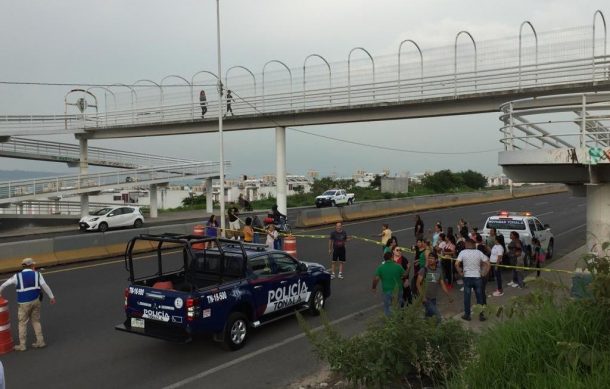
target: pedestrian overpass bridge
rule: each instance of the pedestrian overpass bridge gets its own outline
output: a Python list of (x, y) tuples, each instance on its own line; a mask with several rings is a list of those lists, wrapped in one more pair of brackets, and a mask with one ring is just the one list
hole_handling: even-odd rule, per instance
[[(65, 115), (0, 115), (0, 136), (72, 134), (89, 139), (114, 138), (210, 132), (217, 131), (217, 116), (220, 108), (225, 115), (229, 104), (232, 111), (223, 127), (228, 131), (276, 127), (299, 126), (494, 112), (507, 101), (536, 96), (610, 89), (610, 58), (607, 54), (607, 34), (603, 14), (599, 11), (594, 14), (593, 25), (538, 33), (530, 22), (523, 22), (514, 37), (479, 42), (467, 31), (458, 32), (452, 45), (425, 50), (409, 38), (399, 43), (395, 54), (374, 56), (362, 46), (350, 49), (346, 61), (330, 62), (319, 54), (308, 55), (299, 67), (290, 67), (276, 58), (266, 62), (258, 74), (241, 65), (229, 67), (221, 77), (224, 90), (231, 90), (232, 97), (228, 102), (226, 93), (219, 102), (217, 91), (218, 76), (204, 69), (190, 76), (170, 75), (158, 81), (143, 79), (130, 84), (114, 84), (126, 93), (116, 93), (109, 87), (99, 87), (103, 93), (97, 96), (85, 89), (80, 90), (82, 112), (73, 112), (78, 93), (66, 96)], [(207, 111), (203, 119), (199, 91), (208, 89), (205, 104)]]
[[(223, 130), (232, 131), (276, 127), (276, 155), (277, 199), (280, 210), (286, 212), (285, 175), (285, 127), (468, 114), (503, 111), (501, 119), (510, 121), (501, 130), (507, 151), (500, 154), (500, 163), (509, 174), (541, 182), (551, 180), (589, 186), (588, 232), (597, 231), (610, 237), (610, 178), (607, 167), (594, 167), (603, 156), (610, 161), (607, 130), (607, 114), (597, 117), (593, 113), (609, 101), (600, 92), (610, 91), (610, 57), (607, 52), (607, 29), (603, 12), (595, 11), (592, 25), (540, 32), (528, 20), (519, 25), (518, 36), (479, 42), (469, 31), (459, 31), (451, 45), (423, 50), (414, 40), (402, 40), (391, 55), (374, 56), (362, 46), (347, 51), (346, 61), (331, 62), (317, 53), (306, 55), (301, 66), (291, 68), (279, 59), (268, 60), (257, 73), (242, 65), (230, 66), (223, 75), (202, 69), (191, 76), (169, 75), (156, 82), (148, 79), (137, 80), (131, 84), (98, 85), (104, 92), (97, 97), (87, 89), (74, 89), (66, 94), (64, 115), (0, 115), (0, 136), (73, 134), (80, 140), (81, 172), (86, 164), (87, 141), (93, 139), (173, 135), (218, 131), (218, 115), (227, 115)], [(560, 123), (580, 123), (576, 146), (570, 138), (543, 128), (542, 121), (531, 123), (526, 114), (537, 112), (572, 115)], [(557, 167), (565, 164), (561, 158), (570, 158), (570, 178), (549, 178), (545, 172), (557, 172)], [(574, 93), (582, 93), (581, 107), (561, 99), (572, 99)], [(0, 199), (15, 197), (14, 191), (0, 188)], [(523, 145), (539, 145), (541, 150), (522, 150)], [(527, 99), (521, 114), (513, 110)], [(118, 86), (125, 90), (124, 95), (113, 92)], [(207, 92), (203, 101), (198, 98), (201, 91)], [(561, 95), (556, 98), (538, 98), (551, 95)], [(113, 104), (107, 102), (110, 93)], [(217, 90), (224, 92), (219, 98)]]

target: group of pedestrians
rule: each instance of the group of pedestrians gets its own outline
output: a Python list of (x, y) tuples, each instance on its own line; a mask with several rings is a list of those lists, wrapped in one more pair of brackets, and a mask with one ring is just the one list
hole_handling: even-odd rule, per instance
[[(413, 255), (413, 276), (410, 280), (411, 263), (404, 255), (388, 224), (383, 223), (381, 233), (375, 236), (380, 237), (383, 250), (383, 263), (376, 269), (373, 281), (373, 292), (381, 281), (383, 292), (384, 312), (389, 315), (392, 304), (399, 305), (410, 304), (421, 292), (426, 317), (435, 317), (439, 321), (441, 316), (437, 307), (437, 296), (442, 289), (451, 298), (450, 290), (459, 287), (464, 299), (464, 320), (471, 320), (471, 299), (474, 292), (476, 303), (483, 306), (487, 304), (487, 282), (495, 282), (495, 287), (490, 296), (499, 297), (505, 294), (502, 273), (502, 264), (513, 265), (512, 278), (506, 285), (510, 287), (525, 288), (523, 271), (518, 268), (531, 263), (540, 268), (540, 258), (544, 255), (538, 241), (534, 238), (531, 247), (525, 245), (517, 231), (511, 231), (508, 244), (503, 235), (498, 235), (496, 229), (490, 229), (489, 235), (484, 239), (475, 226), (470, 230), (468, 224), (463, 218), (458, 221), (455, 230), (452, 226), (445, 230), (440, 222), (436, 222), (426, 235), (424, 222), (420, 215), (416, 215), (413, 229), (416, 244), (412, 247)], [(482, 311), (478, 316), (481, 321), (487, 320)]]
[[(264, 244), (270, 249), (281, 249), (282, 243), (280, 234), (274, 224), (280, 224), (283, 219), (285, 222), (285, 216), (279, 212), (277, 205), (274, 205), (270, 214), (274, 222), (270, 223), (266, 226), (257, 215), (249, 216), (242, 220), (239, 216), (240, 214), (239, 208), (235, 205), (228, 206), (227, 213), (229, 227), (225, 232), (225, 236), (230, 239), (237, 240), (241, 240), (246, 243), (251, 243)], [(206, 223), (205, 236), (214, 238), (219, 236), (220, 225), (215, 214), (212, 214)], [(208, 243), (213, 246), (213, 241)]]

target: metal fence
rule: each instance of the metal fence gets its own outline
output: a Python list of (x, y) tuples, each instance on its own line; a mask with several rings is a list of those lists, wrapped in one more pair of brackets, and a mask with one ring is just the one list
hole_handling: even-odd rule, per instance
[(511, 101), (501, 106), (502, 114), (500, 119), (504, 124), (500, 130), (502, 134), (501, 141), (508, 151), (530, 149), (559, 148), (607, 148), (610, 144), (610, 92), (561, 95)]
[[(79, 145), (57, 142), (36, 140), (16, 137), (12, 137), (6, 142), (0, 142), (0, 155), (14, 156), (15, 155), (30, 155), (29, 159), (40, 159), (71, 162), (78, 162), (80, 159), (80, 149)], [(150, 167), (158, 165), (166, 165), (176, 163), (191, 163), (196, 161), (176, 158), (152, 155), (94, 147), (87, 147), (88, 159), (88, 164), (93, 165), (132, 169), (142, 167)]]
[[(19, 180), (4, 182), (0, 182), (0, 203), (8, 203), (45, 196), (55, 196), (82, 193), (87, 193), (108, 188), (113, 188), (119, 186), (129, 186), (148, 185), (156, 183), (174, 181), (185, 179), (212, 177), (219, 176), (220, 162), (199, 162), (197, 163), (185, 163), (123, 171), (99, 173), (84, 175), (72, 175), (37, 179)], [(225, 160), (225, 167), (230, 167), (231, 163)]]

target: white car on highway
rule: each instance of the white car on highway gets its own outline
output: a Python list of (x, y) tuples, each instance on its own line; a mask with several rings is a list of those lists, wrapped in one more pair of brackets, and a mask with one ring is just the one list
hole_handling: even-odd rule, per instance
[(80, 219), (79, 224), (81, 231), (90, 231), (97, 230), (102, 232), (106, 231), (110, 228), (125, 227), (141, 228), (144, 222), (144, 218), (139, 207), (129, 206), (118, 206), (116, 207), (105, 207)]

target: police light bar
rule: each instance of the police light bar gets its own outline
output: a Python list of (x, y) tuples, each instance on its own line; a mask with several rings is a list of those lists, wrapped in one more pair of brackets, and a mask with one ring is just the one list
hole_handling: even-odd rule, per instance
[(528, 211), (516, 212), (500, 211), (498, 215), (503, 217), (514, 216), (532, 216), (532, 213)]

